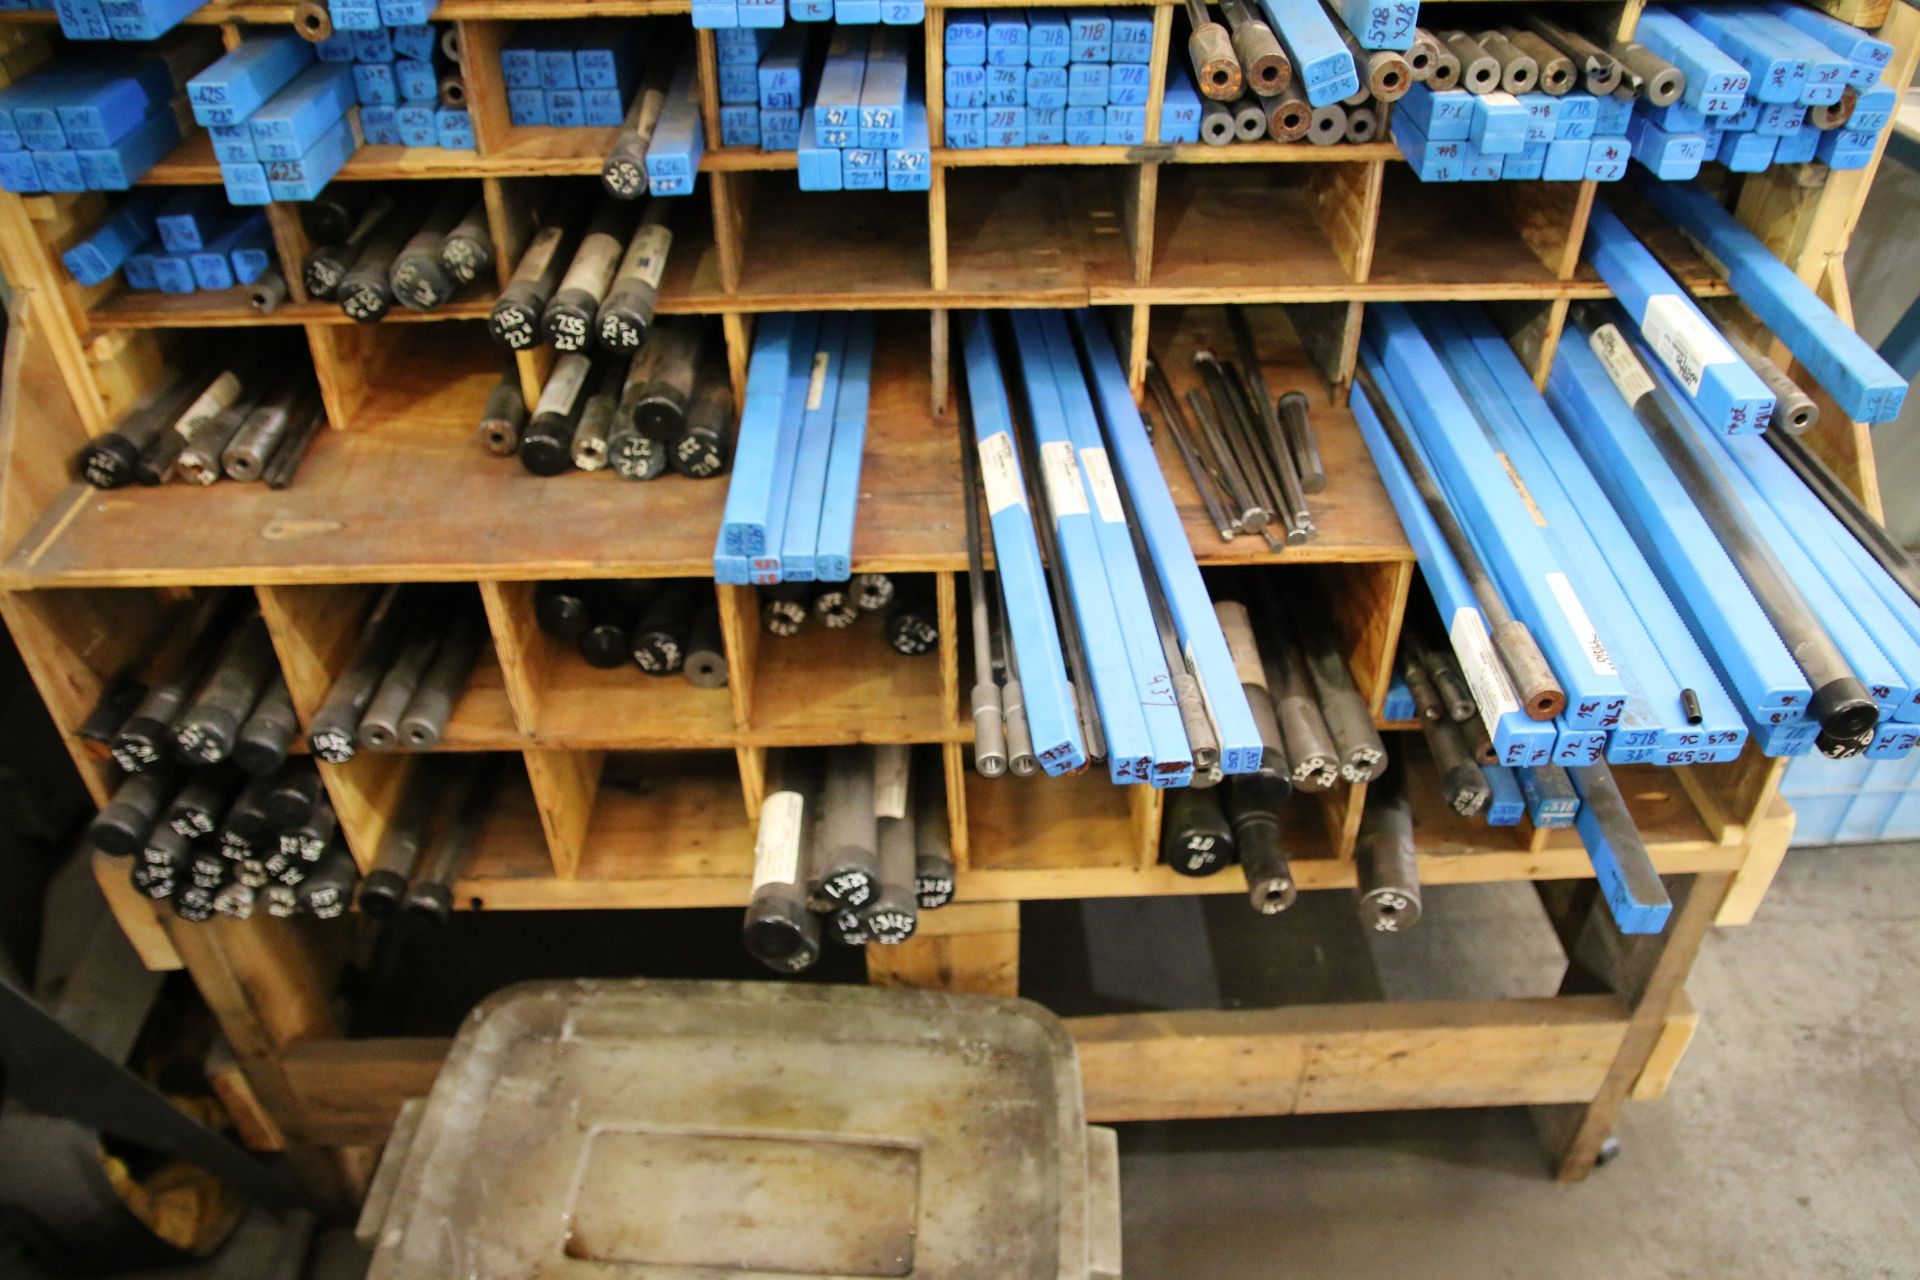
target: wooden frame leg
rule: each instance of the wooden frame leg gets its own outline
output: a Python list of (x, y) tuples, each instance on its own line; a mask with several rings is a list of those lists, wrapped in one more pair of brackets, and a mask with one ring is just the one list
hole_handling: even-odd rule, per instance
[(357, 1202), (360, 1188), (334, 1152), (307, 1144), (297, 1132), (286, 1132), (285, 1118), (298, 1115), (295, 1095), (288, 1082), (283, 1060), (286, 1049), (301, 1040), (337, 1038), (342, 1032), (328, 1004), (328, 985), (320, 967), (324, 950), (295, 923), (256, 917), (246, 921), (219, 921), (191, 925), (168, 923), (173, 942), (230, 1046), (239, 1072), (262, 1111), (280, 1124), (280, 1151), (308, 1192), (325, 1208), (345, 1210)]
[(1654, 1052), (1687, 976), (1731, 882), (1728, 872), (1667, 878), (1675, 910), (1664, 933), (1653, 936), (1621, 935), (1597, 894), (1573, 899), (1582, 917), (1556, 920), (1568, 950), (1569, 969), (1561, 995), (1589, 992), (1597, 984), (1611, 990), (1631, 1008), (1632, 1015), (1613, 1062), (1595, 1097), (1587, 1103), (1535, 1109), (1536, 1120), (1560, 1181), (1579, 1181), (1592, 1171), (1624, 1105)]
[(1018, 994), (1019, 962), (1019, 907), (1017, 903), (962, 903), (921, 914), (915, 937), (897, 946), (867, 946), (868, 980), (875, 986), (912, 987), (937, 991), (1013, 996)]

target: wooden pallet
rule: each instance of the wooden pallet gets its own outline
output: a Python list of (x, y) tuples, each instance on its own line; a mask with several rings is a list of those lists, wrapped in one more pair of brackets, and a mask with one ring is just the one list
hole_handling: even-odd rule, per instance
[[(439, 749), (519, 754), (456, 895), (462, 908), (547, 909), (741, 905), (768, 747), (867, 742), (935, 744), (943, 753), (960, 898), (903, 948), (869, 950), (874, 981), (1015, 993), (1020, 900), (1245, 891), (1238, 870), (1195, 882), (1155, 865), (1161, 797), (1096, 778), (981, 781), (966, 769), (960, 609), (966, 592), (959, 423), (950, 406), (950, 310), (981, 305), (1109, 308), (1138, 387), (1151, 349), (1183, 387), (1192, 350), (1226, 340), (1217, 303), (1252, 303), (1270, 385), (1307, 391), (1329, 471), (1316, 541), (1273, 554), (1251, 538), (1221, 544), (1164, 440), (1161, 459), (1200, 560), (1222, 576), (1314, 583), (1335, 603), (1334, 625), (1360, 691), (1379, 714), (1413, 576), (1413, 558), (1343, 402), (1368, 300), (1484, 301), (1542, 379), (1574, 299), (1606, 294), (1578, 257), (1594, 184), (1419, 185), (1388, 147), (1147, 146), (934, 153), (930, 194), (795, 192), (791, 156), (709, 151), (701, 193), (683, 202), (661, 310), (719, 315), (735, 382), (743, 379), (754, 314), (779, 308), (901, 311), (881, 329), (854, 568), (931, 578), (943, 631), (936, 657), (897, 658), (873, 635), (762, 637), (750, 591), (715, 587), (732, 679), (724, 691), (592, 669), (555, 649), (532, 623), (533, 584), (560, 577), (707, 577), (725, 482), (529, 476), (470, 440), (486, 390), (509, 368), (536, 392), (551, 355), (501, 352), (483, 333), (487, 296), (363, 328), (301, 295), (263, 321), (223, 294), (164, 299), (72, 285), (56, 254), (98, 219), (102, 197), (0, 197), (0, 263), (16, 290), (0, 417), (0, 610), (96, 798), (111, 787), (111, 763), (73, 734), (108, 677), (178, 616), (192, 590), (233, 584), (256, 592), (297, 707), (310, 714), (344, 661), (355, 615), (383, 582), (466, 582), (484, 606), (492, 639)], [(1107, 1119), (1509, 1104), (1542, 1105), (1560, 1175), (1584, 1175), (1628, 1092), (1657, 1093), (1694, 1022), (1679, 987), (1707, 925), (1751, 916), (1792, 830), (1773, 761), (1619, 775), (1678, 909), (1659, 940), (1614, 934), (1579, 843), (1566, 832), (1497, 831), (1460, 821), (1437, 804), (1418, 734), (1382, 724), (1413, 766), (1422, 877), (1428, 884), (1535, 880), (1572, 961), (1560, 998), (1076, 1019), (1092, 1114)], [(423, 1091), (444, 1047), (433, 1041), (344, 1041), (327, 999), (345, 925), (259, 921), (188, 926), (157, 916), (103, 857), (99, 879), (150, 965), (188, 968), (223, 1024), (265, 1123), (317, 1184), (351, 1182), (402, 1098)], [(189, 330), (257, 327), (313, 360), (332, 422), (293, 487), (93, 491), (69, 482), (68, 459), (140, 396)], [(510, 127), (494, 58), (510, 22), (586, 12), (570, 0), (445, 0), (464, 37), (478, 153), (365, 148), (342, 173), (346, 180), (468, 182), (484, 195), (504, 279), (543, 200), (591, 193), (604, 133)], [(1838, 175), (1810, 166), (1748, 178), (1736, 197), (1739, 214), (1847, 315), (1840, 258), (1873, 170)], [(1350, 887), (1363, 788), (1344, 788), (1296, 806), (1295, 872), (1306, 891)], [(411, 759), (368, 756), (321, 770), (357, 859), (372, 859)], [(1828, 405), (1816, 446), (1876, 502), (1865, 432)], [(1697, 294), (1726, 293), (1712, 266), (1677, 235), (1641, 220), (1650, 244)], [(196, 183), (218, 178), (201, 137), (156, 168), (149, 182)], [(203, 10), (232, 44), (246, 22), (284, 22), (286, 5)], [(1903, 7), (1888, 24), (1904, 77), (1920, 53), (1920, 16)], [(617, 0), (592, 10), (684, 23), (681, 0)], [(307, 249), (293, 208), (268, 209), (285, 262)], [(712, 37), (699, 35), (709, 137), (718, 137)], [(927, 83), (939, 86), (943, 10), (928, 9)], [(1155, 7), (1155, 82), (1170, 55), (1171, 5)], [(1609, 6), (1624, 33), (1639, 16), (1632, 0)]]

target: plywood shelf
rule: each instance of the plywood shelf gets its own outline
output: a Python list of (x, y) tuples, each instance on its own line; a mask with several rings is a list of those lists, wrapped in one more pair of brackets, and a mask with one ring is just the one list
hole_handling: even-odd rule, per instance
[[(669, 765), (641, 755), (607, 767), (576, 877), (555, 878), (530, 803), (511, 793), (503, 798), (458, 889), (461, 903), (493, 909), (626, 909), (745, 906), (749, 891), (754, 827), (743, 812), (730, 760), (710, 753), (674, 756)], [(966, 800), (972, 865), (959, 876), (959, 902), (1246, 893), (1245, 878), (1236, 866), (1210, 877), (1187, 877), (1141, 860), (1128, 792), (1094, 771), (1062, 779), (982, 779), (966, 773)], [(1530, 848), (1527, 829), (1492, 829), (1447, 810), (1423, 753), (1415, 752), (1412, 786), (1422, 885), (1592, 878), (1591, 863), (1573, 831), (1550, 832), (1540, 848)], [(1634, 766), (1617, 773), (1658, 869), (1667, 876), (1738, 869), (1747, 849), (1714, 841), (1666, 771)], [(1353, 861), (1334, 856), (1322, 822), (1295, 800), (1284, 815), (1295, 878), (1302, 891), (1351, 889), (1356, 883)]]
[(903, 656), (886, 646), (880, 614), (865, 614), (849, 629), (832, 631), (813, 623), (793, 637), (760, 636), (751, 695), (752, 710), (742, 741), (759, 746), (829, 746), (859, 743), (926, 743), (971, 740), (971, 727), (954, 724), (943, 703), (937, 655)]
[[(572, 19), (582, 16), (578, 0), (442, 0), (431, 15), (434, 22), (486, 19)], [(216, 25), (230, 22), (269, 26), (289, 26), (294, 22), (295, 5), (241, 2), (228, 4), (212, 0), (202, 8), (181, 20), (190, 25)], [(639, 17), (690, 13), (690, 0), (596, 0), (592, 16)], [(57, 14), (49, 10), (11, 10), (0, 12), (0, 21), (57, 24)]]
[(1324, 227), (1313, 191), (1297, 169), (1236, 168), (1220, 170), (1185, 169), (1160, 174), (1151, 278), (1154, 301), (1237, 299), (1245, 292), (1267, 297), (1305, 299), (1332, 296), (1356, 281)]
[[(208, 328), (318, 324), (356, 324), (335, 303), (285, 303), (268, 315), (258, 315), (250, 308), (246, 288), (173, 295), (143, 291), (115, 292), (87, 312), (88, 324), (97, 329)], [(457, 299), (433, 310), (423, 312), (396, 305), (379, 323), (425, 323), (486, 318), (492, 307), (490, 297)]]
[[(505, 363), (476, 326), (410, 326), (410, 348), (391, 352), (351, 410), (353, 429), (324, 432), (290, 488), (276, 492), (259, 485), (170, 486), (102, 491), (75, 484), (53, 504), (0, 570), (13, 587), (483, 580), (583, 577), (708, 577), (726, 484), (672, 476), (641, 484), (584, 472), (543, 479), (478, 449), (470, 437), (483, 400)], [(857, 571), (900, 572), (965, 569), (958, 420), (931, 413), (927, 355), (914, 326), (882, 326), (853, 558)], [(1275, 555), (1257, 537), (1221, 544), (1164, 433), (1156, 446), (1200, 560), (1210, 564), (1405, 561), (1412, 555), (1348, 412), (1332, 407), (1325, 385), (1297, 353), (1268, 367), (1271, 386), (1307, 392), (1330, 479), (1327, 490), (1311, 499), (1321, 537)]]
[[(323, 432), (291, 488), (276, 492), (259, 485), (135, 487), (106, 491), (75, 484), (50, 508), (0, 572), (15, 586), (498, 580), (576, 577), (711, 577), (713, 548), (727, 483), (670, 476), (648, 483), (624, 482), (608, 474), (529, 475), (513, 460), (487, 456), (471, 439), (483, 399), (505, 366), (504, 355), (473, 325), (410, 327), (408, 348), (390, 351), (350, 411), (353, 429)], [(856, 570), (889, 572), (952, 568), (965, 564), (956, 427), (932, 420), (925, 337), (890, 327), (879, 347), (854, 556)]]
[(1080, 306), (1098, 293), (1128, 288), (1134, 279), (1128, 244), (1124, 179), (1109, 170), (1068, 167), (1027, 167), (1010, 171), (959, 170), (947, 178), (947, 305), (1001, 306), (1003, 297), (1017, 297), (1024, 306)]

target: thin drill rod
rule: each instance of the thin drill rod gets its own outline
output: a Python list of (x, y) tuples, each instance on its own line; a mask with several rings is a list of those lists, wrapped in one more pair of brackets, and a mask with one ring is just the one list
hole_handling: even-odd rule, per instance
[(1237, 467), (1245, 479), (1249, 496), (1272, 517), (1285, 521), (1290, 514), (1281, 497), (1278, 480), (1271, 468), (1271, 462), (1259, 447), (1231, 389), (1231, 380), (1221, 363), (1207, 351), (1195, 356), (1195, 365), (1201, 371), (1216, 422)]
[(1265, 404), (1264, 391), (1257, 392), (1247, 383), (1244, 372), (1239, 366), (1228, 362), (1222, 369), (1236, 399), (1236, 409), (1256, 449), (1263, 457), (1278, 485), (1278, 495), (1292, 526), (1300, 532), (1302, 540), (1313, 538), (1316, 531), (1302, 481), (1285, 438), (1276, 425), (1269, 426), (1263, 437), (1258, 406), (1265, 405), (1270, 413), (1273, 406)]
[(1188, 404), (1200, 429), (1200, 438), (1219, 471), (1228, 500), (1240, 508), (1238, 520), (1241, 527), (1250, 532), (1259, 532), (1268, 521), (1269, 514), (1258, 502), (1244, 473), (1240, 471), (1222, 436), (1221, 427), (1200, 390), (1188, 391)]
[(971, 416), (963, 390), (960, 419), (968, 563), (969, 610), (972, 638), (975, 682), (971, 694), (972, 717), (975, 727), (975, 768), (984, 777), (999, 777), (1007, 767), (1005, 720), (1000, 688), (993, 678), (989, 602), (986, 595), (982, 531), (979, 513), (981, 483)]
[(1150, 359), (1148, 366), (1147, 383), (1157, 402), (1203, 504), (1223, 541), (1230, 541), (1238, 530), (1238, 522), (1227, 515), (1218, 493), (1226, 493), (1225, 482), (1210, 472), (1198, 454), (1187, 427), (1183, 413), (1158, 365)]

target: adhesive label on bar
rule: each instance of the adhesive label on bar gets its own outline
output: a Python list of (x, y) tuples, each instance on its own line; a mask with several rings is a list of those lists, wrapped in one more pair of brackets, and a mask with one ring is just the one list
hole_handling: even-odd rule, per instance
[(1603, 365), (1610, 379), (1630, 406), (1654, 390), (1654, 384), (1615, 325), (1605, 324), (1594, 330), (1589, 339), (1589, 346)]
[(1221, 736), (1219, 726), (1201, 665), (1195, 661), (1192, 643), (1188, 642), (1182, 649), (1182, 655), (1187, 671), (1193, 678), (1197, 686), (1204, 713), (1209, 726), (1214, 732), (1216, 742), (1221, 741)]
[(629, 249), (632, 260), (632, 277), (640, 280), (650, 287), (657, 289), (662, 280), (673, 240), (673, 233), (670, 228), (660, 225), (640, 226)]
[(190, 438), (201, 422), (222, 412), (238, 398), (241, 388), (239, 377), (231, 371), (225, 371), (216, 378), (175, 422), (175, 430), (184, 437)]
[(825, 351), (819, 351), (814, 355), (805, 408), (809, 413), (819, 410), (823, 399), (825, 382), (828, 374), (830, 362), (830, 354)]
[(1549, 522), (1536, 503), (1529, 490), (1508, 456), (1504, 451), (1498, 451), (1496, 456), (1513, 486), (1528, 510), (1536, 526), (1544, 528), (1549, 527)]
[(1042, 470), (1050, 505), (1056, 521), (1074, 515), (1089, 515), (1089, 509), (1073, 447), (1071, 441), (1050, 441), (1041, 446)]
[(1124, 513), (1107, 453), (1103, 447), (1083, 448), (1080, 453), (1081, 463), (1102, 521), (1109, 523), (1124, 523)]
[(1641, 330), (1648, 344), (1692, 396), (1697, 396), (1707, 367), (1733, 363), (1738, 359), (1726, 342), (1677, 294), (1659, 294), (1649, 298), (1641, 318)]
[(1024, 497), (1009, 433), (1001, 431), (979, 442), (978, 451), (985, 494), (990, 516), (1012, 506), (1024, 506)]
[(802, 793), (791, 791), (780, 791), (764, 797), (754, 852), (753, 887), (756, 891), (765, 884), (797, 884), (804, 801)]
[(876, 818), (903, 819), (907, 816), (907, 800), (910, 748), (905, 745), (879, 745), (874, 748), (874, 805)]
[(1495, 736), (1499, 719), (1506, 714), (1519, 712), (1520, 704), (1510, 678), (1492, 644), (1481, 613), (1477, 609), (1462, 607), (1456, 610), (1449, 629), (1451, 644), (1474, 698), (1489, 736)]
[(1579, 639), (1580, 646), (1595, 674), (1605, 676), (1619, 675), (1618, 670), (1612, 662), (1603, 640), (1599, 636), (1566, 574), (1559, 572), (1545, 574), (1545, 581), (1556, 598), (1567, 621)]

